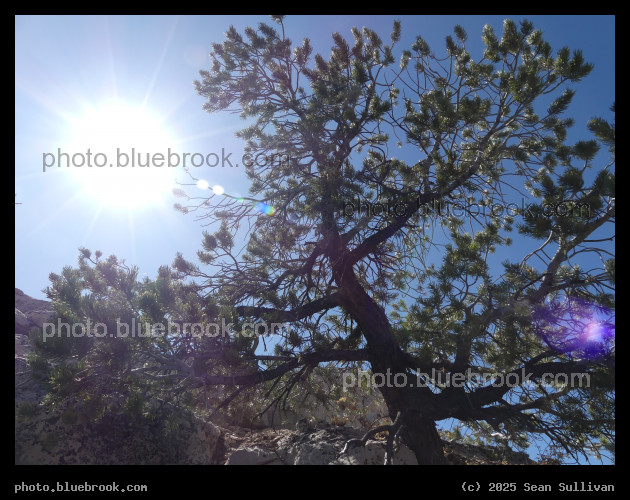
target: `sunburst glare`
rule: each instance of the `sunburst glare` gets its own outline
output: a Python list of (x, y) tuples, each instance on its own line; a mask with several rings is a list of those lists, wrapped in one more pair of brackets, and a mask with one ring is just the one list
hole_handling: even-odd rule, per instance
[(110, 207), (136, 208), (162, 202), (173, 187), (176, 168), (169, 166), (169, 152), (174, 151), (174, 140), (160, 117), (148, 109), (118, 102), (102, 104), (95, 108), (91, 108), (73, 119), (68, 143), (58, 151), (58, 168), (70, 168), (81, 192), (89, 199)]

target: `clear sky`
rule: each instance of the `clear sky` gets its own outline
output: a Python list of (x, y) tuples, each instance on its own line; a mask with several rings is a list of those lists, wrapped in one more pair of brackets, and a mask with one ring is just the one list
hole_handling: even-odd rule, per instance
[[(223, 34), (231, 23), (240, 31), (246, 26), (270, 21), (266, 16), (18, 16), (16, 20), (15, 169), (17, 203), (15, 211), (16, 286), (36, 298), (44, 298), (42, 290), (48, 283), (48, 274), (68, 265), (75, 265), (80, 245), (125, 259), (127, 263), (139, 266), (141, 275), (155, 276), (159, 265), (171, 263), (177, 250), (194, 262), (203, 229), (193, 215), (183, 215), (171, 207), (178, 200), (170, 192), (169, 168), (138, 169), (135, 178), (121, 176), (111, 169), (55, 166), (65, 158), (59, 152), (95, 152), (116, 148), (154, 153), (170, 147), (172, 151), (228, 156), (229, 161), (212, 168), (203, 165), (194, 171), (211, 186), (218, 184), (233, 195), (247, 195), (248, 184), (242, 163), (243, 144), (234, 138), (234, 132), (244, 124), (237, 116), (228, 114), (210, 115), (202, 110), (203, 99), (195, 93), (192, 83), (209, 64), (210, 43), (223, 41)], [(586, 60), (596, 64), (592, 75), (576, 86), (578, 92), (568, 114), (576, 119), (574, 134), (584, 134), (586, 120), (596, 115), (610, 117), (608, 109), (614, 99), (614, 16), (528, 16), (556, 50), (565, 45), (583, 51)], [(408, 48), (420, 33), (438, 54), (442, 52), (444, 38), (457, 23), (463, 25), (469, 36), (468, 48), (474, 56), (479, 56), (481, 29), (488, 22), (500, 34), (503, 17), (523, 20), (522, 16), (498, 16), (289, 16), (285, 21), (288, 36), (296, 43), (309, 36), (316, 51), (328, 56), (332, 43), (331, 34), (336, 31), (351, 40), (351, 26), (373, 28), (387, 41), (394, 18), (402, 20), (402, 36), (399, 49)], [(177, 179), (185, 180), (181, 167), (170, 169)]]

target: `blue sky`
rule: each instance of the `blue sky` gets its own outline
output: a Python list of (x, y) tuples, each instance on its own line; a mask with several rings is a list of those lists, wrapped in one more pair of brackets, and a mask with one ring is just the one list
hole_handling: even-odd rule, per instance
[[(106, 138), (111, 135), (122, 147), (169, 148), (176, 152), (228, 155), (234, 167), (199, 167), (195, 172), (211, 186), (218, 184), (234, 196), (248, 196), (248, 183), (242, 163), (243, 143), (234, 138), (234, 132), (245, 125), (237, 116), (226, 113), (212, 116), (201, 109), (204, 100), (195, 93), (192, 83), (209, 64), (210, 43), (223, 41), (223, 34), (232, 23), (241, 33), (244, 27), (271, 21), (265, 16), (16, 16), (15, 172), (16, 190), (15, 224), (15, 286), (35, 298), (46, 298), (41, 290), (48, 285), (48, 274), (76, 264), (79, 246), (102, 251), (105, 256), (113, 254), (140, 268), (140, 275), (154, 277), (160, 265), (171, 263), (177, 251), (195, 262), (203, 228), (194, 216), (178, 213), (171, 207), (179, 200), (160, 184), (151, 184), (160, 175), (155, 168), (141, 171), (142, 181), (131, 191), (108, 170), (98, 172), (85, 168), (43, 167), (59, 150), (70, 151), (114, 144)], [(568, 114), (577, 121), (569, 135), (570, 142), (587, 137), (586, 122), (594, 116), (612, 117), (609, 108), (615, 97), (615, 20), (613, 16), (527, 16), (556, 50), (564, 46), (582, 50), (586, 60), (596, 65), (591, 75), (574, 87), (578, 90)], [(373, 28), (387, 41), (395, 18), (402, 20), (402, 37), (396, 55), (412, 44), (418, 34), (423, 36), (438, 55), (443, 53), (444, 39), (458, 23), (468, 31), (468, 48), (475, 59), (480, 56), (482, 27), (488, 22), (500, 35), (503, 18), (522, 20), (524, 16), (290, 16), (284, 21), (288, 36), (296, 43), (309, 36), (315, 51), (328, 56), (332, 43), (331, 34), (336, 31), (351, 40), (351, 26)], [(186, 180), (181, 168), (171, 169), (177, 179)], [(97, 127), (95, 123), (114, 122), (110, 129)], [(502, 254), (496, 258), (499, 262), (510, 255)], [(144, 188), (150, 192), (150, 200), (145, 199)]]
[[(160, 264), (170, 264), (178, 250), (188, 259), (195, 260), (203, 228), (193, 215), (182, 215), (171, 207), (178, 200), (167, 190), (153, 195), (150, 203), (139, 202), (130, 206), (117, 202), (117, 191), (103, 197), (101, 191), (111, 190), (112, 171), (95, 173), (95, 169), (52, 167), (43, 172), (44, 154), (87, 149), (92, 143), (90, 133), (100, 134), (86, 125), (85, 117), (109, 110), (141, 109), (149, 118), (156, 136), (163, 132), (174, 151), (223, 155), (240, 167), (201, 167), (195, 171), (211, 185), (219, 184), (233, 195), (247, 195), (248, 184), (242, 164), (243, 144), (234, 138), (234, 132), (244, 124), (237, 116), (228, 114), (210, 115), (202, 110), (203, 99), (194, 92), (192, 81), (198, 78), (198, 70), (208, 68), (210, 43), (223, 41), (223, 34), (231, 23), (240, 31), (246, 26), (269, 21), (265, 16), (17, 16), (16, 22), (15, 169), (17, 204), (15, 211), (16, 286), (35, 297), (44, 298), (42, 290), (48, 283), (48, 274), (76, 262), (80, 245), (114, 255), (140, 267), (141, 275), (154, 276)], [(565, 45), (582, 50), (587, 61), (595, 63), (594, 72), (576, 86), (578, 92), (568, 113), (577, 121), (570, 137), (584, 135), (586, 121), (593, 116), (610, 116), (608, 109), (614, 98), (614, 16), (528, 16), (556, 50)], [(521, 20), (522, 16), (500, 16), (289, 16), (285, 22), (287, 33), (295, 43), (308, 36), (316, 51), (328, 56), (332, 44), (331, 35), (335, 30), (351, 40), (351, 26), (373, 28), (387, 41), (394, 18), (402, 20), (402, 38), (398, 49), (408, 48), (420, 33), (438, 54), (442, 51), (444, 38), (457, 23), (463, 25), (469, 35), (468, 49), (476, 57), (483, 25), (489, 22), (499, 34), (504, 17)], [(132, 116), (125, 131), (131, 145), (145, 143), (133, 134), (139, 127)], [(141, 171), (148, 190), (156, 171)], [(136, 198), (120, 185), (121, 197)], [(182, 168), (171, 169), (179, 179), (184, 180)]]

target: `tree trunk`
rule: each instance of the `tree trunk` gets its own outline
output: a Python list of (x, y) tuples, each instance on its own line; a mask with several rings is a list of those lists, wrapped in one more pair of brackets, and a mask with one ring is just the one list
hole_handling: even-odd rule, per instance
[(402, 441), (413, 451), (416, 456), (419, 465), (449, 465), (444, 454), (443, 444), (438, 432), (434, 421), (422, 418), (415, 413), (407, 412), (403, 412), (402, 416), (403, 426), (401, 433)]
[[(385, 312), (372, 299), (358, 282), (353, 272), (346, 269), (344, 273), (339, 273), (338, 282), (343, 285), (341, 291), (345, 306), (360, 327), (372, 352), (371, 366), (374, 373), (409, 373), (402, 358), (400, 349), (394, 337)], [(443, 445), (434, 421), (422, 416), (422, 409), (431, 407), (430, 401), (432, 394), (428, 388), (384, 386), (380, 388), (393, 421), (399, 411), (402, 412), (402, 425), (401, 436), (403, 441), (415, 454), (420, 465), (444, 465), (448, 464), (443, 452)]]

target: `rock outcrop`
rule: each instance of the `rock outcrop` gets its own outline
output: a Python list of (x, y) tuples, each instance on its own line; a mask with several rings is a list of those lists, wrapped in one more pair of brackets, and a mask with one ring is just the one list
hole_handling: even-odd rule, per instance
[[(349, 448), (346, 452), (342, 453), (348, 440), (362, 437), (363, 430), (343, 426), (302, 432), (285, 429), (268, 429), (252, 431), (236, 427), (225, 428), (226, 465), (383, 465), (385, 460), (385, 440), (368, 440), (365, 447), (358, 446)], [(464, 444), (445, 442), (445, 454), (450, 464), (457, 465), (498, 465), (503, 464), (522, 465), (535, 463), (525, 454), (498, 447), (486, 447)], [(410, 449), (403, 444), (395, 443), (393, 460), (394, 465), (417, 465), (416, 457)]]
[(22, 290), (15, 288), (15, 401), (16, 409), (23, 403), (38, 405), (46, 393), (42, 386), (33, 378), (28, 365), (28, 357), (33, 349), (29, 341), (28, 334), (33, 327), (41, 327), (43, 323), (53, 318), (54, 314), (49, 302), (33, 298), (25, 294)]
[(42, 328), (43, 323), (50, 321), (54, 318), (54, 312), (51, 307), (50, 302), (43, 300), (33, 298), (25, 294), (22, 290), (15, 288), (15, 334), (24, 335), (28, 335), (31, 328), (36, 327)]

